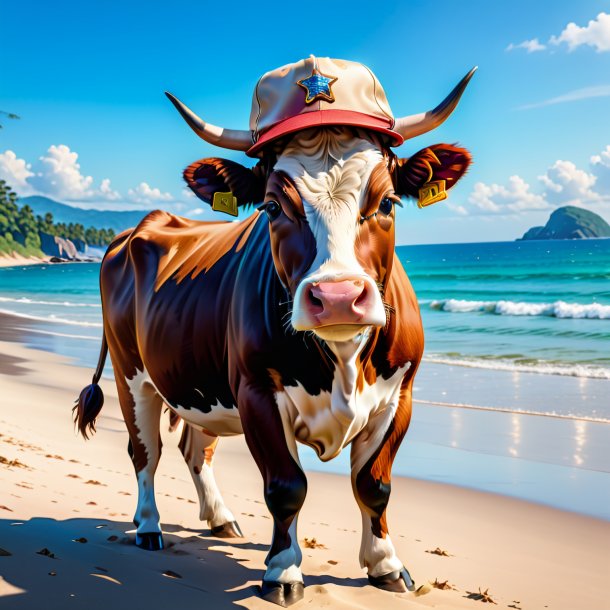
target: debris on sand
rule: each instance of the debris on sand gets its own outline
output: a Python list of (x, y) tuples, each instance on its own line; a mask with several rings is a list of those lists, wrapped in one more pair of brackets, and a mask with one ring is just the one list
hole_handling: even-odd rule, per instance
[(478, 593), (474, 592), (470, 592), (466, 591), (467, 595), (463, 597), (487, 603), (492, 603), (497, 605), (497, 601), (496, 603), (489, 594), (487, 589), (482, 593), (480, 586)]
[(420, 596), (428, 594), (432, 589), (432, 587), (430, 583), (425, 583), (421, 585), (414, 592), (415, 596)]
[(90, 573), (90, 577), (91, 576), (114, 583), (115, 584), (122, 585), (121, 581), (118, 580), (112, 577), (105, 574)]
[(334, 560), (330, 559), (332, 560), (328, 560), (327, 563), (331, 565), (337, 565), (338, 563), (338, 561)]
[(13, 510), (4, 505), (0, 505), (0, 510), (4, 510), (9, 512), (13, 512)]
[(305, 548), (314, 549), (326, 549), (327, 547), (323, 544), (318, 542), (315, 537), (313, 538), (309, 538), (305, 537), (303, 540), (303, 545), (304, 543)]
[(94, 480), (90, 479), (85, 482), (85, 484), (95, 485), (100, 486), (106, 486), (106, 485), (96, 480)]
[(35, 553), (41, 555), (54, 559), (58, 559), (58, 557), (52, 552), (47, 548), (46, 547)]
[(437, 589), (444, 590), (457, 590), (454, 586), (449, 583), (448, 580), (443, 581), (439, 581), (436, 577), (435, 580), (432, 584), (433, 587)]
[(4, 457), (5, 456), (0, 456), (0, 464), (6, 465), (8, 469), (12, 467), (30, 469), (27, 465), (21, 462), (17, 459), (10, 460)]
[(433, 550), (426, 550), (425, 552), (430, 554), (434, 554), (440, 556), (448, 557), (451, 556), (448, 552), (444, 550), (439, 547), (437, 547)]

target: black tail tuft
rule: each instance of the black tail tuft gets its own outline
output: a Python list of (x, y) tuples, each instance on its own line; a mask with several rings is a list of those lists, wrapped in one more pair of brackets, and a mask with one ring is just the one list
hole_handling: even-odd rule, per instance
[(88, 433), (95, 433), (95, 421), (103, 406), (104, 402), (104, 396), (102, 391), (98, 384), (102, 374), (105, 360), (108, 352), (107, 342), (104, 334), (102, 337), (102, 343), (97, 367), (92, 379), (92, 383), (83, 389), (79, 396), (73, 409), (74, 421), (83, 437), (89, 439)]
[(73, 409), (74, 419), (75, 424), (82, 435), (85, 439), (89, 439), (89, 433), (95, 433), (95, 421), (101, 410), (104, 402), (104, 396), (100, 387), (97, 383), (93, 383), (83, 389)]

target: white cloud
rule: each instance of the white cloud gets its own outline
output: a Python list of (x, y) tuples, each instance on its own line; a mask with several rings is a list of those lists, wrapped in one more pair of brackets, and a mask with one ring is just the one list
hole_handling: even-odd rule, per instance
[(523, 110), (548, 106), (563, 103), (583, 100), (600, 97), (610, 97), (610, 85), (602, 85), (583, 88), (571, 91), (565, 94), (534, 103), (522, 105), (517, 109)]
[(148, 204), (155, 204), (156, 202), (173, 201), (174, 197), (169, 193), (164, 193), (160, 191), (160, 189), (151, 187), (145, 182), (141, 182), (136, 188), (128, 190), (128, 196), (129, 200), (135, 203)]
[(552, 36), (549, 41), (550, 44), (557, 45), (564, 43), (568, 45), (568, 49), (571, 51), (583, 45), (587, 45), (595, 48), (597, 52), (603, 52), (610, 51), (610, 14), (601, 12), (596, 19), (590, 20), (586, 26), (581, 27), (572, 22), (568, 24), (559, 36)]
[(101, 181), (99, 192), (104, 196), (104, 198), (110, 201), (114, 201), (118, 200), (122, 197), (119, 192), (112, 189), (110, 185), (110, 180), (106, 178)]
[(91, 207), (98, 203), (104, 203), (111, 209), (124, 209), (133, 208), (135, 204), (140, 207), (163, 207), (180, 213), (188, 207), (183, 200), (188, 200), (185, 190), (178, 199), (168, 192), (164, 192), (146, 182), (142, 182), (136, 187), (129, 189), (126, 196), (113, 188), (110, 179), (104, 177), (97, 186), (92, 176), (83, 174), (77, 153), (64, 144), (50, 146), (47, 152), (32, 165), (24, 159), (18, 158), (14, 151), (8, 150), (0, 153), (0, 179), (4, 179), (21, 197), (37, 194), (51, 197), (59, 201), (69, 202), (80, 207)]
[(529, 55), (530, 53), (542, 51), (547, 48), (545, 44), (540, 44), (538, 37), (530, 40), (526, 40), (520, 43), (516, 44), (511, 43), (507, 46), (506, 51), (510, 51), (520, 49), (525, 49)]
[(92, 186), (94, 178), (82, 175), (77, 153), (70, 150), (68, 146), (62, 144), (57, 146), (53, 145), (49, 147), (47, 154), (40, 157), (38, 162), (34, 164), (34, 175), (29, 178), (28, 183), (37, 191), (63, 200), (77, 200), (90, 199), (93, 194)]
[(596, 176), (583, 170), (577, 168), (573, 162), (569, 161), (558, 160), (542, 175), (537, 177), (546, 189), (545, 195), (548, 202), (552, 205), (558, 206), (563, 205), (583, 204), (600, 201), (601, 197), (593, 188), (596, 182)]
[(518, 175), (514, 175), (509, 178), (508, 185), (476, 183), (473, 191), (468, 198), (468, 202), (483, 213), (494, 213), (507, 214), (530, 210), (541, 210), (549, 207), (543, 196), (530, 192), (530, 185)]
[(597, 180), (595, 189), (602, 193), (610, 194), (610, 144), (598, 155), (593, 155), (590, 159), (591, 166), (593, 175), (595, 176)]
[[(610, 144), (601, 153), (590, 157), (590, 171), (577, 167), (572, 161), (558, 160), (539, 176), (537, 184), (531, 185), (518, 175), (511, 176), (506, 184), (502, 184), (478, 182), (469, 196), (466, 208), (470, 214), (499, 215), (511, 215), (524, 212), (550, 210), (556, 207), (566, 205), (575, 205), (583, 207), (594, 208), (598, 211), (607, 212), (610, 201)], [(463, 215), (462, 209), (450, 208), (458, 214)]]
[(506, 51), (511, 51), (519, 49), (523, 49), (530, 53), (542, 51), (547, 49), (551, 46), (556, 46), (567, 45), (569, 52), (581, 46), (586, 45), (595, 48), (598, 53), (610, 51), (610, 14), (602, 12), (594, 19), (590, 20), (586, 26), (579, 26), (573, 22), (569, 23), (560, 34), (551, 36), (546, 44), (540, 42), (538, 38), (527, 40), (517, 44), (511, 43), (506, 47)]
[(19, 194), (28, 193), (32, 190), (27, 181), (34, 174), (30, 171), (31, 167), (24, 159), (18, 158), (16, 154), (11, 150), (7, 150), (0, 154), (0, 179), (5, 180), (12, 189)]

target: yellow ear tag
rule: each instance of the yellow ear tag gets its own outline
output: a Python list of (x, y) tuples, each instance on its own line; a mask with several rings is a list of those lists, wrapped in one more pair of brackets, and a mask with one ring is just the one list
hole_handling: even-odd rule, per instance
[(438, 180), (436, 181), (432, 181), (427, 183), (419, 189), (418, 207), (422, 208), (446, 199), (447, 198), (446, 187), (446, 180)]
[(238, 216), (237, 199), (232, 192), (215, 192), (213, 197), (212, 208), (215, 211), (223, 212), (233, 216)]

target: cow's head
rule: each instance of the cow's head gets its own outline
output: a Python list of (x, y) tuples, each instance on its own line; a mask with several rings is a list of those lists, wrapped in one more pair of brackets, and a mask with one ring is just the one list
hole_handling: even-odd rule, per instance
[[(369, 79), (368, 72), (359, 73), (360, 82), (371, 84), (368, 103), (377, 104), (366, 116), (351, 111), (337, 114), (336, 105), (327, 111), (310, 112), (307, 107), (279, 125), (285, 130), (279, 136), (272, 127), (253, 144), (252, 133), (218, 128), (206, 123), (173, 96), (169, 97), (193, 130), (206, 141), (228, 148), (244, 150), (263, 159), (251, 170), (234, 162), (215, 158), (198, 161), (185, 170), (185, 180), (197, 196), (210, 204), (216, 192), (231, 192), (240, 205), (260, 204), (259, 209), (268, 219), (272, 254), (277, 274), (293, 300), (291, 323), (296, 331), (312, 331), (321, 338), (330, 341), (346, 341), (366, 336), (366, 329), (385, 326), (387, 317), (383, 296), (393, 261), (396, 205), (400, 205), (401, 197), (418, 197), (421, 188), (432, 182), (443, 181), (446, 189), (452, 188), (468, 168), (471, 155), (464, 149), (442, 143), (424, 149), (409, 158), (397, 158), (390, 147), (433, 129), (452, 113), (473, 73), (473, 69), (455, 88), (441, 104), (429, 112), (389, 121), (378, 81)], [(294, 91), (294, 73), (282, 68), (276, 77), (291, 90), (287, 106), (292, 114), (301, 94)], [(254, 126), (259, 126), (259, 116), (265, 105), (256, 93), (255, 98)], [(349, 124), (333, 124), (337, 117), (349, 118)], [(273, 114), (275, 108), (271, 102), (265, 112)], [(350, 105), (352, 101), (338, 99), (338, 104)], [(301, 64), (294, 64), (290, 69), (304, 69)], [(372, 119), (369, 115), (376, 112), (383, 116)], [(362, 69), (358, 68), (347, 66), (346, 71)], [(341, 64), (330, 64), (338, 71)], [(283, 97), (273, 103), (285, 103)], [(314, 59), (313, 79), (317, 65)]]
[(323, 339), (337, 341), (352, 339), (368, 327), (385, 325), (387, 317), (382, 295), (393, 261), (396, 205), (400, 205), (401, 197), (417, 197), (421, 187), (430, 181), (445, 180), (448, 189), (455, 185), (470, 164), (470, 154), (464, 149), (446, 144), (438, 144), (424, 149), (407, 159), (398, 158), (386, 148), (376, 134), (344, 127), (305, 130), (295, 134), (279, 154), (273, 166), (266, 173), (261, 163), (250, 170), (232, 161), (214, 158), (198, 161), (185, 170), (185, 177), (190, 188), (203, 200), (210, 203), (215, 192), (233, 192), (240, 205), (263, 202), (258, 208), (268, 219), (272, 254), (278, 276), (293, 299), (291, 324), (296, 331), (311, 330)]

